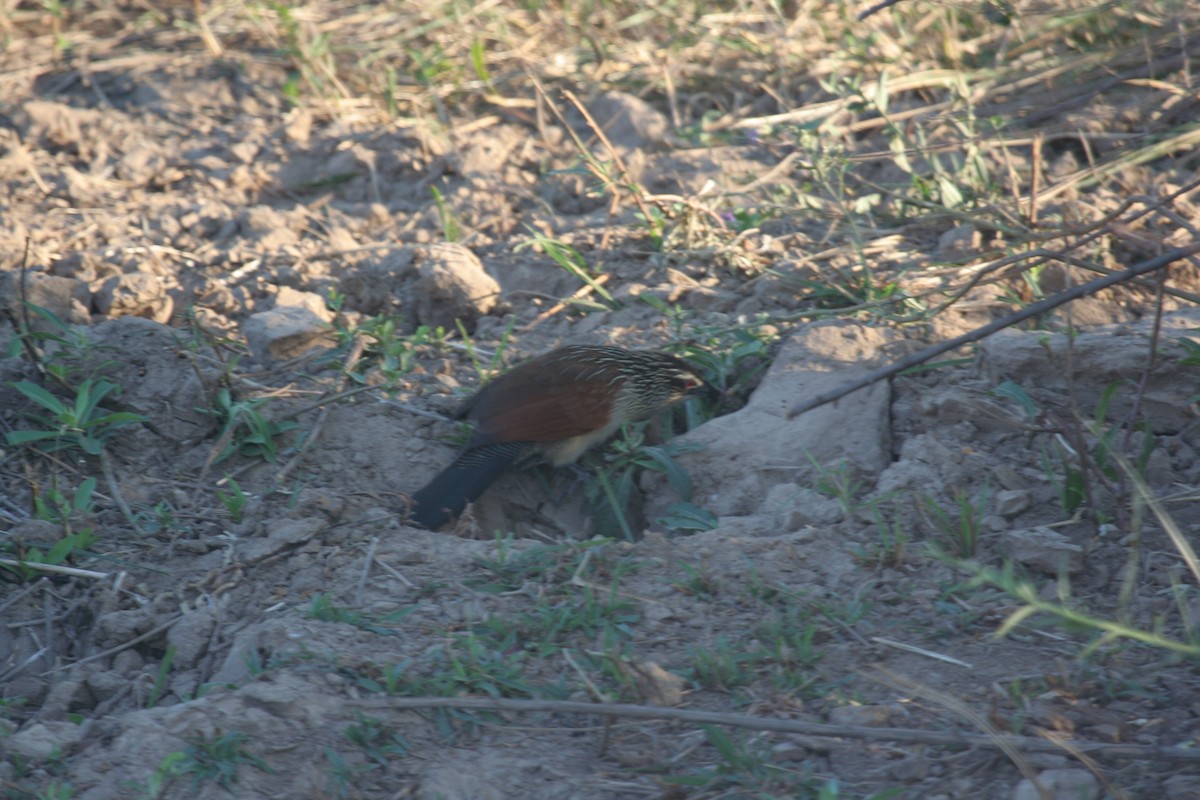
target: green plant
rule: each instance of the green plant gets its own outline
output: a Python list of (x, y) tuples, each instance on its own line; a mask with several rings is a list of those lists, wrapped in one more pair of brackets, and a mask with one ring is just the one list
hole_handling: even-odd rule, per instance
[(462, 237), (462, 227), (457, 214), (446, 202), (440, 190), (435, 186), (430, 185), (430, 189), (437, 211), (443, 235), (445, 241), (451, 243), (459, 242)]
[(44, 492), (34, 492), (34, 514), (35, 518), (62, 526), (67, 533), (72, 533), (76, 518), (93, 515), (92, 497), (97, 483), (97, 478), (90, 477), (83, 480), (70, 496), (59, 489), (56, 480)]
[(6, 440), (11, 446), (30, 445), (44, 452), (52, 452), (75, 447), (89, 455), (98, 456), (103, 449), (104, 440), (121, 427), (129, 424), (144, 422), (146, 417), (130, 412), (107, 412), (100, 408), (100, 402), (119, 387), (108, 381), (88, 378), (76, 387), (74, 400), (68, 404), (37, 384), (27, 381), (10, 382), (10, 386), (49, 412), (49, 416), (30, 415), (31, 419), (43, 426), (42, 430), (19, 430), (6, 433)]
[(497, 535), (495, 541), (495, 555), (491, 557), (477, 556), (474, 563), (489, 574), (488, 580), (471, 579), (468, 583), (474, 590), (491, 593), (511, 592), (533, 581), (548, 586), (560, 585), (568, 581), (577, 571), (585, 559), (591, 560), (590, 554), (603, 550), (612, 540), (595, 539), (584, 542), (570, 542), (552, 545), (541, 545), (514, 552), (512, 548), (512, 538)]
[(493, 615), (472, 629), (473, 634), (487, 641), (497, 650), (519, 647), (539, 657), (549, 656), (574, 640), (594, 641), (598, 639), (605, 641), (632, 639), (634, 626), (641, 617), (635, 605), (617, 596), (615, 584), (612, 589), (605, 591), (585, 587), (582, 591), (563, 593), (561, 597), (544, 597), (528, 608), (513, 614)]
[[(91, 344), (86, 332), (81, 328), (71, 326), (47, 308), (26, 301), (21, 307), (25, 312), (31, 312), (43, 322), (43, 330), (32, 328), (28, 319), (12, 315), (20, 334), (9, 339), (8, 357), (18, 357), (23, 351), (29, 360), (64, 387), (72, 385), (71, 377), (85, 365), (92, 369), (100, 369), (112, 362), (98, 359), (94, 351), (100, 349)], [(44, 345), (54, 345), (53, 349)]]
[(604, 286), (597, 275), (590, 269), (580, 253), (573, 247), (560, 240), (547, 237), (530, 228), (530, 239), (520, 243), (514, 248), (514, 252), (520, 252), (525, 249), (539, 247), (560, 267), (587, 285), (604, 301), (605, 305), (599, 305), (580, 300), (571, 300), (574, 304), (599, 310), (621, 308), (620, 304)]
[(697, 368), (705, 382), (715, 390), (718, 402), (694, 402), (686, 405), (687, 429), (691, 429), (728, 410), (720, 407), (733, 400), (738, 401), (734, 408), (738, 407), (757, 385), (773, 360), (772, 348), (780, 337), (779, 328), (764, 314), (735, 326), (727, 328), (686, 324), (681, 324), (678, 337), (686, 343), (677, 351), (679, 355)]
[(377, 764), (362, 764), (354, 765), (347, 763), (337, 751), (329, 747), (324, 747), (323, 751), (329, 766), (329, 774), (326, 791), (331, 796), (339, 798), (348, 798), (357, 795), (355, 787), (359, 785), (362, 775), (376, 768)]
[(940, 535), (942, 543), (948, 546), (951, 555), (961, 558), (970, 558), (976, 555), (989, 498), (988, 488), (986, 482), (981, 492), (973, 499), (965, 488), (954, 489), (953, 498), (955, 513), (948, 513), (929, 495), (922, 495), (922, 506), (932, 520), (934, 526)]
[(154, 686), (147, 702), (147, 708), (152, 708), (158, 705), (166, 686), (175, 655), (175, 644), (168, 644), (156, 674)]
[(37, 796), (38, 800), (70, 800), (74, 795), (74, 790), (69, 782), (51, 781)]
[[(1086, 655), (1103, 646), (1121, 639), (1136, 641), (1193, 658), (1200, 658), (1200, 641), (1182, 641), (1168, 637), (1156, 631), (1143, 630), (1124, 622), (1099, 617), (1061, 602), (1055, 602), (1044, 599), (1033, 584), (1016, 577), (1012, 563), (1005, 563), (1001, 569), (979, 566), (972, 567), (968, 587), (991, 586), (1001, 589), (1023, 605), (1008, 616), (996, 633), (997, 637), (1005, 636), (1035, 614), (1046, 614), (1071, 631), (1093, 630), (1099, 635), (1083, 650)], [(1066, 595), (1065, 578), (1059, 581), (1060, 595)]]
[(6, 560), (0, 560), (0, 569), (13, 573), (23, 582), (34, 579), (42, 574), (37, 565), (62, 565), (88, 550), (98, 540), (90, 529), (85, 529), (64, 536), (46, 551), (33, 547), (25, 548), (16, 543), (6, 543), (5, 547), (13, 547), (17, 559), (11, 563)]
[(244, 492), (237, 481), (231, 477), (227, 477), (227, 482), (230, 487), (228, 491), (218, 488), (216, 494), (218, 499), (226, 509), (234, 523), (240, 523), (246, 506), (249, 502), (250, 496)]
[(213, 736), (197, 735), (187, 739), (188, 744), (183, 753), (183, 758), (172, 764), (173, 768), (178, 770), (178, 775), (191, 775), (193, 791), (208, 781), (214, 781), (226, 790), (232, 792), (232, 787), (237, 783), (241, 766), (247, 764), (257, 769), (270, 773), (275, 772), (264, 760), (250, 752), (246, 747), (249, 737), (239, 732), (222, 732), (217, 731)]
[(730, 642), (726, 637), (720, 636), (710, 645), (697, 645), (688, 647), (688, 653), (691, 663), (691, 675), (697, 687), (726, 691), (751, 684), (754, 678), (754, 670), (761, 658), (761, 654), (748, 652), (739, 644)]
[(356, 715), (357, 723), (347, 726), (343, 731), (343, 735), (351, 742), (360, 748), (369, 759), (383, 766), (387, 765), (391, 757), (404, 757), (410, 749), (406, 739), (393, 728), (377, 718), (366, 717), (359, 711)]
[(313, 597), (307, 616), (312, 619), (328, 622), (345, 623), (381, 635), (398, 635), (400, 630), (392, 626), (413, 612), (414, 606), (403, 608), (377, 618), (372, 617), (350, 609), (334, 606), (328, 594), (322, 593)]
[(806, 453), (816, 475), (813, 486), (814, 490), (837, 501), (846, 517), (851, 515), (858, 509), (858, 498), (867, 485), (865, 481), (859, 478), (857, 469), (844, 459), (833, 466), (822, 465), (810, 454)]
[(656, 517), (654, 521), (668, 531), (709, 531), (714, 530), (718, 527), (719, 521), (716, 515), (687, 501), (680, 501), (668, 506), (665, 516)]
[[(626, 515), (634, 494), (638, 477), (644, 469), (665, 474), (673, 490), (685, 501), (690, 500), (692, 489), (691, 480), (686, 471), (676, 460), (676, 456), (696, 449), (698, 445), (675, 440), (653, 446), (645, 444), (645, 430), (649, 422), (622, 426), (621, 436), (601, 452), (589, 456), (589, 462), (600, 465), (594, 472), (594, 479), (585, 486), (585, 501), (597, 535), (612, 536), (619, 534), (628, 541), (636, 540), (636, 535)], [(703, 512), (698, 509), (693, 518), (701, 520)]]
[(298, 426), (297, 422), (290, 420), (273, 421), (265, 417), (260, 409), (270, 402), (270, 398), (235, 399), (228, 388), (223, 387), (217, 392), (211, 412), (223, 427), (218, 441), (223, 447), (213, 463), (218, 463), (237, 453), (250, 457), (261, 457), (273, 464), (276, 459), (278, 448), (277, 438)]
[(363, 356), (349, 368), (349, 378), (358, 383), (365, 383), (370, 370), (377, 370), (384, 383), (393, 384), (418, 366), (418, 357), (424, 349), (431, 347), (441, 349), (446, 339), (446, 331), (440, 327), (419, 326), (410, 334), (402, 336), (399, 332), (404, 320), (396, 315), (380, 314), (364, 320), (353, 329), (339, 327), (337, 331), (340, 342), (345, 345), (357, 336), (363, 339)]
[(151, 534), (163, 531), (174, 531), (186, 529), (186, 526), (182, 526), (172, 505), (167, 500), (162, 500), (152, 506), (144, 505), (138, 506), (135, 515), (139, 530), (145, 533)]
[(672, 581), (671, 586), (691, 596), (706, 600), (710, 600), (718, 594), (720, 590), (719, 584), (712, 576), (704, 565), (697, 567), (681, 560), (678, 565), (687, 575), (687, 581)]
[(662, 779), (665, 784), (705, 790), (705, 794), (714, 793), (718, 796), (772, 798), (810, 796), (812, 782), (805, 774), (775, 764), (771, 748), (763, 736), (735, 737), (715, 726), (707, 725), (702, 727), (709, 745), (715, 751), (716, 759), (714, 764), (689, 774), (667, 776)]

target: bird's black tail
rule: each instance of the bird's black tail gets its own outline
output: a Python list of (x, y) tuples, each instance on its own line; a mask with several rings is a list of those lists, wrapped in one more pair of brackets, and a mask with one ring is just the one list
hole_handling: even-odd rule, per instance
[(424, 487), (412, 495), (413, 504), (408, 522), (435, 531), (463, 511), (467, 503), (472, 502), (524, 453), (528, 442), (510, 442), (479, 447), (464, 452), (450, 465), (437, 475)]

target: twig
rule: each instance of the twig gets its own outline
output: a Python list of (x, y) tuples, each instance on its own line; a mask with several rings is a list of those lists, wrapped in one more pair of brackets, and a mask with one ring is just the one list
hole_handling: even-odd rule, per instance
[(972, 665), (964, 661), (953, 657), (908, 644), (883, 637), (874, 636), (871, 640), (880, 644), (920, 655), (947, 663), (952, 664), (966, 668), (973, 669)]
[(958, 337), (910, 355), (886, 367), (874, 370), (856, 380), (793, 406), (787, 416), (791, 419), (805, 412), (837, 400), (851, 393), (969, 343), (983, 339), (999, 331), (1046, 312), (1064, 304), (1164, 267), (1200, 251), (1200, 242), (1195, 242), (1139, 263), (1128, 269), (1069, 289), (1026, 307), (1020, 311)]
[[(331, 407), (331, 401), (323, 401), (317, 419), (291, 459), (278, 472), (275, 479), (276, 484), (282, 484), (290, 473), (298, 464), (305, 453), (319, 437), (326, 421)], [(353, 343), (343, 363), (343, 370), (339, 380), (339, 391), (345, 386), (348, 376), (365, 349), (365, 338), (361, 336), (355, 336)]]
[(527, 332), (562, 310), (572, 301), (579, 300), (595, 291), (597, 287), (603, 286), (611, 277), (611, 273), (605, 273), (596, 277), (592, 283), (586, 284), (568, 298), (557, 303), (553, 306), (540, 314), (528, 324), (520, 328), (520, 332)]
[(882, 0), (859, 14), (857, 18), (860, 22), (865, 20), (871, 16), (884, 9), (897, 4), (902, 0)]
[(364, 603), (365, 590), (365, 586), (368, 579), (379, 541), (379, 537), (372, 537), (370, 541), (356, 590), (355, 603), (356, 607), (362, 607)]
[[(987, 739), (1010, 759), (1026, 779), (1030, 781), (1044, 800), (1052, 800), (1052, 795), (1040, 784), (1037, 774), (1016, 746), (1004, 736), (986, 719), (976, 711), (955, 698), (881, 667), (876, 667), (875, 675), (864, 673), (864, 677), (871, 678), (893, 689), (901, 689), (915, 694), (939, 705), (966, 720), (984, 732)], [(1079, 753), (1080, 749), (1076, 748), (1074, 752)], [(1055, 747), (1062, 747), (1056, 743)]]
[(837, 738), (909, 742), (960, 747), (969, 746), (990, 748), (1011, 747), (1019, 751), (1060, 753), (1064, 750), (1114, 758), (1200, 762), (1200, 749), (1165, 746), (1115, 744), (1076, 740), (1060, 742), (1051, 739), (1011, 735), (990, 736), (974, 734), (903, 728), (883, 728), (830, 724), (758, 717), (746, 715), (629, 704), (603, 704), (567, 701), (448, 697), (369, 698), (363, 703), (373, 709), (398, 709), (446, 708), (483, 711), (536, 712), (578, 714), (675, 721), (696, 724), (717, 724), (747, 729)]
[(63, 670), (105, 658), (129, 648), (141, 642), (151, 638), (168, 629), (178, 622), (184, 615), (178, 614), (166, 622), (126, 642), (69, 664), (58, 666), (41, 674), (43, 677)]
[(110, 574), (58, 565), (36, 562), (24, 561), (0, 558), (0, 565), (29, 568), (45, 572), (61, 574), (76, 577), (83, 577), (97, 579), (106, 579)]
[(141, 530), (130, 507), (122, 495), (115, 473), (111, 457), (107, 450), (100, 449), (100, 464), (113, 500), (117, 505), (128, 523), (133, 530)]

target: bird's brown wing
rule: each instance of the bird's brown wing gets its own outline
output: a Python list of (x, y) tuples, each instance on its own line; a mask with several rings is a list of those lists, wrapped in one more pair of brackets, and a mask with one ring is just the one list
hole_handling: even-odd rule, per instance
[(613, 400), (623, 380), (618, 371), (571, 359), (538, 358), (517, 367), (488, 384), (464, 408), (464, 414), (479, 425), (468, 447), (478, 447), (501, 442), (553, 442), (587, 434), (607, 426), (611, 417)]

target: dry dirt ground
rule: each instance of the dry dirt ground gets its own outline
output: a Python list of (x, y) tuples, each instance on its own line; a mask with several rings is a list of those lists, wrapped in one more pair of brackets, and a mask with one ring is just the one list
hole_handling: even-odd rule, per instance
[[(12, 443), (0, 450), (0, 556), (86, 570), (75, 574), (9, 565), (0, 584), (0, 796), (16, 798), (562, 798), (807, 797), (1000, 798), (1200, 797), (1196, 580), (1167, 528), (1197, 543), (1200, 431), (1194, 261), (1172, 266), (1160, 317), (1153, 282), (1101, 293), (793, 419), (791, 405), (1095, 275), (1051, 264), (1037, 276), (993, 275), (935, 316), (867, 292), (873, 281), (909, 296), (966, 280), (1005, 251), (990, 211), (902, 220), (884, 188), (861, 218), (802, 167), (820, 147), (778, 128), (697, 142), (679, 133), (705, 109), (575, 84), (591, 123), (560, 93), (542, 102), (527, 82), (514, 102), (453, 107), (441, 122), (287, 99), (293, 63), (211, 24), (227, 49), (215, 57), (185, 4), (159, 16), (118, 5), (57, 33), (48, 11), (10, 2), (0, 63), (0, 271), (3, 299), (0, 423), (4, 433), (37, 429), (48, 412), (15, 383), (37, 383), (71, 402), (85, 378), (118, 386), (100, 405), (145, 419), (113, 428), (100, 455)], [(719, 403), (682, 409), (645, 431), (653, 450), (618, 444), (577, 471), (528, 470), (502, 479), (452, 532), (426, 532), (402, 524), (403, 498), (452, 457), (457, 427), (445, 417), (491, 366), (578, 342), (673, 348), (701, 364), (725, 392)], [(1066, 179), (1160, 123), (1164, 134), (1196, 114), (1197, 35), (1182, 29), (1177, 52), (1151, 72), (1028, 125), (1048, 133), (1044, 185)], [(1128, 197), (1166, 198), (1195, 177), (1194, 143), (1044, 200), (1040, 214), (1092, 231)], [(1193, 185), (1156, 214), (1104, 234), (1085, 254), (1116, 270), (1195, 239), (1200, 197)], [(660, 710), (725, 712), (728, 724), (567, 712), (403, 707), (414, 696), (620, 702)], [(848, 106), (838, 121), (844, 155), (890, 152), (868, 109)], [(1009, 615), (1040, 603), (1179, 644), (1175, 649), (1035, 612), (998, 637)], [(867, 157), (846, 167), (877, 188), (897, 185), (895, 164)], [(568, 243), (603, 282), (590, 289), (538, 235)], [(1030, 175), (1029, 150), (987, 154), (998, 175)], [(598, 160), (627, 170), (606, 192), (572, 136)], [(619, 185), (636, 185), (665, 216), (657, 228)], [(813, 200), (811, 213), (780, 212), (778, 185)], [(632, 537), (614, 520), (598, 472), (616, 486)], [(95, 538), (56, 562), (50, 548), (82, 530)], [(806, 732), (755, 729), (761, 720), (832, 724)], [(774, 113), (776, 99), (747, 84), (750, 112)], [(67, 327), (21, 307), (20, 297), (52, 310)], [(307, 8), (309, 24), (335, 18), (334, 5)], [(1188, 112), (1166, 106), (1162, 86), (1175, 86)], [(813, 77), (804, 102), (826, 102)], [(20, 325), (53, 337), (17, 339)]]

